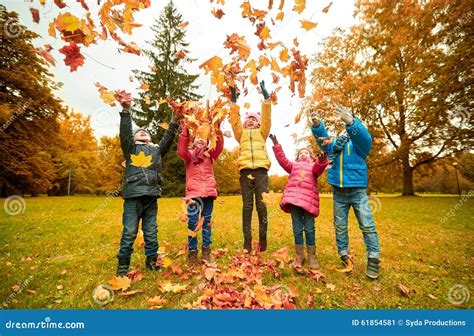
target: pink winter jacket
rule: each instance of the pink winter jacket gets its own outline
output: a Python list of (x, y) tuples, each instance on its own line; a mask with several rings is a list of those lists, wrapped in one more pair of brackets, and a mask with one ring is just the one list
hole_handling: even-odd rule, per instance
[(218, 194), (217, 191), (217, 183), (214, 176), (213, 163), (216, 160), (223, 150), (224, 144), (222, 133), (218, 134), (216, 147), (209, 151), (209, 156), (204, 155), (204, 161), (197, 164), (194, 164), (191, 159), (191, 154), (188, 147), (189, 143), (189, 134), (187, 129), (184, 126), (181, 134), (180, 134), (177, 147), (177, 153), (180, 158), (185, 161), (186, 167), (186, 199), (189, 199), (197, 197), (211, 197), (216, 198)]
[(324, 172), (325, 168), (328, 164), (327, 158), (318, 158), (317, 162), (298, 161), (292, 162), (287, 159), (280, 144), (278, 144), (273, 146), (274, 153), (279, 163), (284, 170), (289, 173), (289, 178), (281, 199), (280, 206), (282, 210), (288, 213), (290, 212), (290, 205), (298, 206), (302, 208), (317, 217), (319, 214), (319, 197), (317, 183), (317, 178)]

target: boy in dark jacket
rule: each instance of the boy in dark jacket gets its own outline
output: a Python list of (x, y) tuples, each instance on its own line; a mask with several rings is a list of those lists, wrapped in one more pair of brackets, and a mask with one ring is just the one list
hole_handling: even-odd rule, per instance
[(139, 129), (133, 133), (132, 128), (132, 121), (130, 113), (130, 105), (122, 103), (123, 110), (120, 114), (121, 118), (120, 125), (120, 138), (121, 146), (126, 162), (123, 190), (124, 205), (123, 218), (123, 230), (118, 255), (118, 265), (117, 274), (122, 277), (128, 274), (131, 256), (133, 251), (133, 245), (137, 236), (139, 223), (141, 218), (145, 243), (146, 267), (150, 270), (158, 270), (157, 259), (158, 248), (157, 233), (157, 198), (161, 197), (162, 187), (162, 159), (171, 147), (174, 137), (178, 129), (178, 125), (173, 114), (168, 128), (158, 146), (151, 142), (151, 137), (146, 129)]

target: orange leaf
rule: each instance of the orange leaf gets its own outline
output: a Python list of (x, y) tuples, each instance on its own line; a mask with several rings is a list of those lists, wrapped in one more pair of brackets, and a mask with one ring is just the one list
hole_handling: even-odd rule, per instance
[(39, 23), (40, 18), (39, 17), (39, 10), (34, 8), (30, 8), (30, 10), (32, 17), (33, 22), (38, 23)]
[(185, 57), (187, 55), (181, 50), (179, 51), (177, 51), (175, 55), (177, 58), (181, 59)]
[(287, 62), (290, 58), (288, 51), (287, 47), (286, 49), (285, 47), (280, 53), (279, 57), (282, 62)]
[(300, 20), (301, 26), (302, 29), (303, 27), (307, 31), (311, 30), (317, 26), (317, 23), (314, 23), (310, 21), (306, 20)]
[(295, 4), (293, 8), (293, 10), (301, 14), (304, 10), (306, 6), (306, 0), (294, 0)]
[(217, 18), (217, 19), (221, 19), (225, 13), (221, 10), (223, 9), (212, 9), (211, 13), (213, 13), (211, 14)]
[(213, 73), (213, 76), (216, 77), (220, 74), (219, 73), (223, 66), (221, 57), (215, 56), (200, 65), (199, 68), (201, 68), (205, 70), (206, 74), (210, 71), (214, 72)]
[(279, 12), (276, 17), (275, 19), (278, 20), (283, 21), (284, 17), (284, 12)]
[(182, 22), (177, 26), (179, 29), (183, 29), (187, 27), (189, 23), (188, 21), (184, 21)]
[(332, 2), (330, 2), (330, 4), (323, 9), (322, 12), (324, 13), (328, 13), (329, 10), (332, 5)]
[(119, 290), (121, 289), (123, 291), (129, 288), (131, 284), (131, 279), (126, 276), (113, 276), (108, 282), (111, 286), (113, 290)]

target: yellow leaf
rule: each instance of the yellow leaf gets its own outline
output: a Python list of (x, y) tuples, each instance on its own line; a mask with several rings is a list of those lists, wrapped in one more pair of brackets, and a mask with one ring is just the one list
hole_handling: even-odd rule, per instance
[(164, 103), (167, 103), (167, 100), (166, 99), (162, 99), (158, 101), (159, 106), (160, 105)]
[(279, 57), (282, 62), (286, 62), (291, 59), (290, 58), (290, 57), (288, 53), (288, 49), (286, 48), (284, 48), (280, 53)]
[(172, 265), (172, 260), (168, 257), (164, 257), (163, 260), (163, 267), (166, 268)]
[(160, 286), (162, 292), (168, 292), (179, 293), (184, 291), (188, 288), (187, 287), (186, 285), (172, 284), (172, 283), (168, 281)]
[(262, 30), (259, 35), (260, 38), (264, 40), (269, 38), (271, 37), (270, 35), (270, 31), (268, 27), (266, 25)]
[(314, 23), (310, 21), (306, 20), (300, 20), (301, 26), (301, 28), (303, 28), (307, 30), (307, 31), (311, 30), (317, 26), (317, 23)]
[(246, 176), (248, 177), (247, 178), (251, 180), (252, 180), (256, 179), (250, 174)]
[(150, 298), (147, 300), (147, 304), (153, 306), (161, 306), (165, 304), (166, 304), (167, 300), (158, 295), (152, 298)]
[(54, 22), (50, 22), (49, 25), (48, 32), (49, 36), (54, 37), (52, 38), (56, 38), (56, 32), (54, 24)]
[(284, 12), (279, 12), (276, 17), (275, 19), (278, 20), (283, 21), (284, 17)]
[(149, 167), (152, 163), (152, 156), (150, 155), (145, 155), (143, 151), (142, 151), (137, 155), (132, 154), (131, 157), (131, 163), (133, 166), (147, 168), (145, 167)]
[(306, 6), (306, 0), (294, 0), (295, 4), (293, 8), (293, 10), (301, 14), (304, 10)]
[(281, 73), (281, 70), (278, 64), (278, 63), (275, 58), (272, 57), (271, 67), (271, 71), (272, 69), (273, 71)]
[(131, 284), (131, 279), (126, 276), (113, 276), (108, 282), (111, 286), (113, 290), (121, 290), (123, 291), (129, 288)]

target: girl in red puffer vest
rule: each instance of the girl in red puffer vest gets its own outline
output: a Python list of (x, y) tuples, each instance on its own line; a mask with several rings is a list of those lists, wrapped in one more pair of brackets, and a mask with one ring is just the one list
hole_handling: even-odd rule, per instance
[(302, 267), (304, 260), (304, 244), (303, 233), (306, 240), (309, 268), (314, 269), (320, 269), (315, 248), (315, 219), (319, 214), (319, 196), (317, 182), (318, 177), (322, 174), (328, 164), (327, 157), (320, 158), (316, 159), (310, 149), (306, 148), (299, 149), (295, 162), (289, 161), (286, 157), (281, 146), (278, 142), (275, 135), (269, 135), (274, 144), (273, 149), (277, 160), (284, 170), (289, 173), (289, 178), (281, 199), (280, 206), (283, 211), (291, 214), (295, 244), (296, 256), (294, 267)]
[[(187, 211), (188, 219), (188, 232), (197, 231), (195, 227), (202, 225), (202, 259), (209, 262), (211, 251), (211, 228), (210, 224), (214, 201), (217, 197), (217, 184), (214, 176), (213, 163), (219, 156), (223, 150), (224, 142), (222, 133), (219, 128), (217, 132), (217, 139), (215, 148), (210, 149), (206, 141), (197, 137), (190, 139), (189, 131), (183, 122), (181, 126), (182, 131), (179, 137), (177, 148), (177, 153), (180, 158), (185, 161), (186, 167), (186, 194), (185, 198), (188, 205)], [(188, 235), (188, 263), (191, 267), (198, 263), (198, 241), (196, 233), (192, 235)]]

